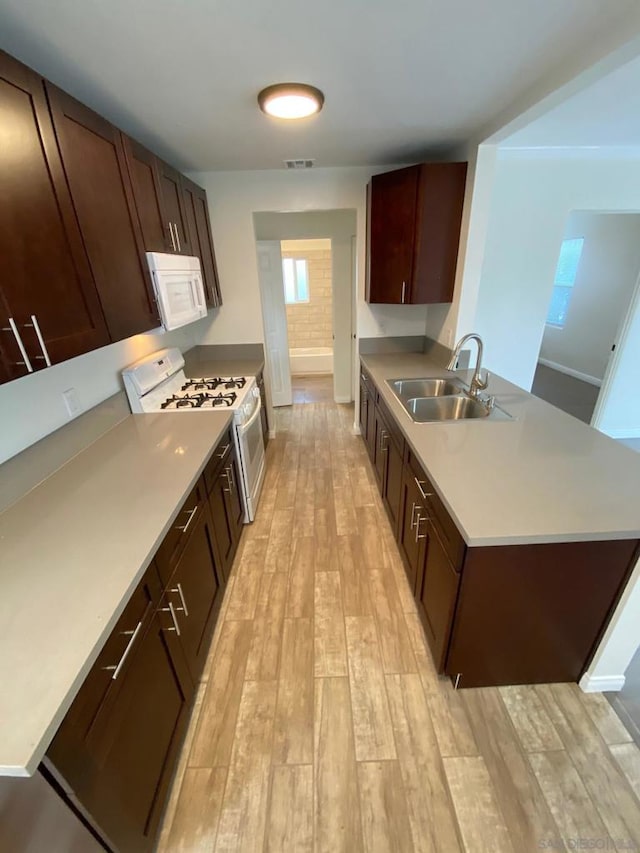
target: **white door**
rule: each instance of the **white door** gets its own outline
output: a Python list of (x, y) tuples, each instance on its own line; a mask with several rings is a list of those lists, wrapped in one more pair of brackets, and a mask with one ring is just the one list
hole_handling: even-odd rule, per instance
[(352, 355), (352, 311), (353, 289), (352, 281), (353, 269), (353, 254), (351, 237), (344, 238), (332, 238), (332, 273), (334, 353), (334, 398), (337, 403), (348, 403), (353, 399), (352, 392), (353, 360)]
[(265, 334), (266, 360), (271, 382), (272, 403), (274, 407), (292, 405), (292, 393), (285, 303), (281, 248), (279, 241), (257, 241), (258, 270), (262, 297), (262, 305)]

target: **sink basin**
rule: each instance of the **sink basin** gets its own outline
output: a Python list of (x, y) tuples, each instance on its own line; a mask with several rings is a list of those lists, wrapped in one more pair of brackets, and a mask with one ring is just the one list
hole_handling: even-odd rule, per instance
[(459, 395), (466, 386), (461, 380), (446, 378), (418, 378), (416, 379), (408, 379), (388, 380), (388, 384), (397, 396), (403, 401), (415, 398), (428, 398), (455, 395)]
[(419, 422), (454, 420), (484, 418), (490, 415), (490, 410), (483, 404), (466, 396), (458, 394), (454, 396), (428, 397), (416, 397), (404, 400), (403, 403), (413, 420)]

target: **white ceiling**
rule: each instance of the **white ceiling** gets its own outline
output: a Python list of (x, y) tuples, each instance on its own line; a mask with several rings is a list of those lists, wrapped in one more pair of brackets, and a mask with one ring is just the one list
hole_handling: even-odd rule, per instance
[(593, 148), (638, 149), (640, 145), (640, 58), (636, 58), (605, 76), (559, 105), (506, 139), (500, 146), (507, 148)]
[[(7, 0), (0, 0), (0, 45), (102, 113), (183, 169), (210, 170), (281, 168), (283, 158), (313, 157), (317, 166), (370, 165), (416, 161), (428, 152), (461, 142), (514, 101), (551, 68), (599, 37), (617, 17), (632, 12), (638, 0), (327, 0), (313, 4), (290, 0)], [(323, 90), (327, 101), (322, 114), (297, 125), (284, 124), (261, 115), (254, 100), (260, 88), (278, 81), (310, 82)]]

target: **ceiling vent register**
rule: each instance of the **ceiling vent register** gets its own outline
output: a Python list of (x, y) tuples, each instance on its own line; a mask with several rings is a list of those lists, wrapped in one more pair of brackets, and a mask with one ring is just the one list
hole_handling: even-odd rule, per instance
[(283, 161), (286, 169), (309, 169), (313, 167), (315, 163), (315, 159), (287, 159)]

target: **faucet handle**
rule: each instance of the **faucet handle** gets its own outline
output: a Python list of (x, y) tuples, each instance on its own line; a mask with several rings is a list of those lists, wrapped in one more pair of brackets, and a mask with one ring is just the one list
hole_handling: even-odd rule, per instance
[(488, 386), (489, 381), (490, 377), (490, 373), (487, 369), (484, 372), (484, 380), (479, 371), (476, 380), (476, 385), (479, 390), (485, 390)]

